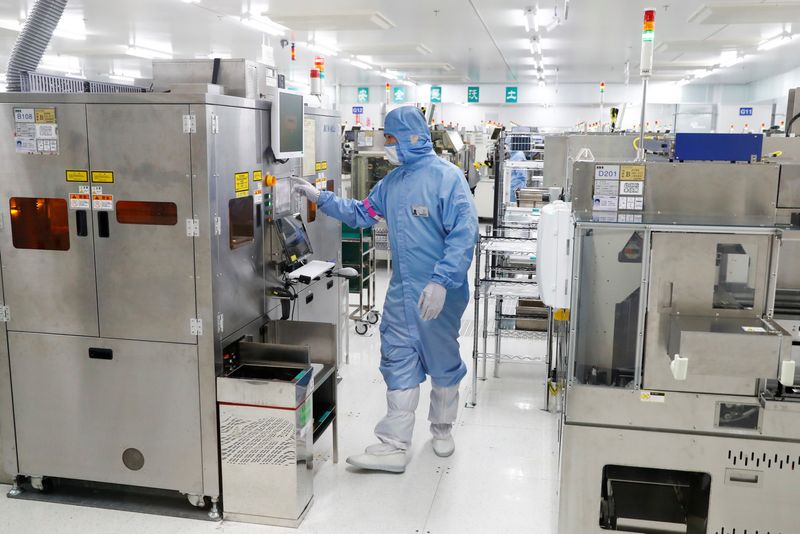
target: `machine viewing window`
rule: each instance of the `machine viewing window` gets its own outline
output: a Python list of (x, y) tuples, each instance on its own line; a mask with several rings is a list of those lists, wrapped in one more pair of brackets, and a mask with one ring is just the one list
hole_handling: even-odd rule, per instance
[(162, 225), (176, 225), (178, 221), (177, 211), (177, 207), (176, 203), (164, 202), (128, 201), (118, 201), (116, 204), (116, 214), (117, 222), (121, 224)]
[(252, 195), (240, 198), (229, 200), (229, 222), (230, 248), (235, 249), (249, 242), (254, 241), (255, 232), (254, 225), (254, 204)]
[(51, 250), (66, 251), (70, 249), (69, 228), (69, 212), (66, 200), (59, 198), (45, 198), (11, 197), (10, 205), (12, 241), (15, 248), (22, 249)]
[(750, 310), (754, 308), (755, 292), (754, 283), (755, 271), (753, 263), (755, 256), (742, 245), (737, 243), (722, 243), (717, 245), (717, 257), (716, 261), (717, 269), (714, 291), (713, 308), (718, 309), (743, 310)]

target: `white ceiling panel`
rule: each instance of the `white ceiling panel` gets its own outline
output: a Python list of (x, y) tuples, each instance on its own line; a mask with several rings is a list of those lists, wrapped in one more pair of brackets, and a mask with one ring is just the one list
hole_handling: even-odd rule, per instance
[[(150, 61), (126, 55), (129, 44), (169, 52), (175, 57), (208, 57), (214, 55), (258, 59), (261, 53), (262, 34), (240, 22), (243, 15), (265, 16), (290, 28), (282, 37), (268, 36), (278, 67), (291, 78), (306, 79), (317, 53), (300, 43), (313, 42), (338, 48), (338, 56), (327, 56), (326, 81), (330, 84), (382, 84), (385, 80), (376, 71), (387, 68), (420, 82), (455, 81), (494, 83), (530, 82), (534, 63), (523, 13), (535, 0), (323, 0), (200, 0), (193, 4), (178, 0), (70, 0), (67, 12), (72, 22), (85, 28), (85, 41), (55, 36), (47, 54), (78, 58), (81, 69), (88, 78), (127, 71), (150, 75)], [(670, 78), (716, 64), (724, 49), (752, 55), (740, 64), (705, 78), (712, 83), (746, 83), (800, 66), (800, 38), (776, 50), (757, 52), (758, 43), (783, 30), (782, 22), (798, 19), (798, 1), (773, 2), (727, 1), (723, 7), (710, 2), (711, 15), (699, 15), (697, 0), (674, 0), (656, 5), (656, 75)], [(540, 27), (543, 60), (549, 83), (554, 82), (557, 69), (559, 82), (624, 82), (626, 62), (630, 62), (630, 80), (638, 80), (642, 10), (653, 5), (650, 0), (570, 0), (568, 20), (547, 30), (556, 5), (563, 7), (564, 0), (538, 0), (541, 14)], [(34, 0), (3, 0), (0, 4), (0, 21), (18, 22), (30, 10)], [(0, 23), (0, 73), (4, 69), (18, 33)], [(345, 61), (352, 56), (368, 56), (372, 70), (362, 70)], [(297, 61), (290, 60), (290, 47), (281, 45), (281, 39), (297, 43)]]
[(710, 24), (758, 24), (779, 23), (800, 22), (800, 2), (729, 2), (704, 5), (689, 18), (689, 23)]

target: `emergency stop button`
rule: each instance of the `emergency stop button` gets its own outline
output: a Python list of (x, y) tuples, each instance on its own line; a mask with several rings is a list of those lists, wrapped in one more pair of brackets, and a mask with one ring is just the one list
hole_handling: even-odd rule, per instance
[(265, 181), (265, 185), (268, 187), (272, 187), (276, 185), (277, 180), (276, 176), (272, 175), (267, 175)]

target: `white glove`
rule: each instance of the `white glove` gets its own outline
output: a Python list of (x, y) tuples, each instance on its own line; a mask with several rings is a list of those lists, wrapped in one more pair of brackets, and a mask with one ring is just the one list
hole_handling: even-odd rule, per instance
[(426, 321), (433, 320), (437, 318), (441, 312), (444, 306), (446, 297), (446, 289), (442, 286), (434, 282), (429, 282), (422, 292), (418, 304), (421, 318)]
[(304, 179), (292, 177), (292, 191), (294, 195), (307, 197), (306, 198), (313, 202), (317, 202), (321, 193), (312, 185)]

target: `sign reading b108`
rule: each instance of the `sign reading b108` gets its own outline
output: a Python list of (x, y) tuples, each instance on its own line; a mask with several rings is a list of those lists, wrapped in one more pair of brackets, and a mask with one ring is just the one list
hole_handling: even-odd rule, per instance
[(27, 123), (31, 123), (35, 122), (35, 116), (34, 109), (31, 108), (27, 109), (15, 108), (14, 110), (15, 122)]

